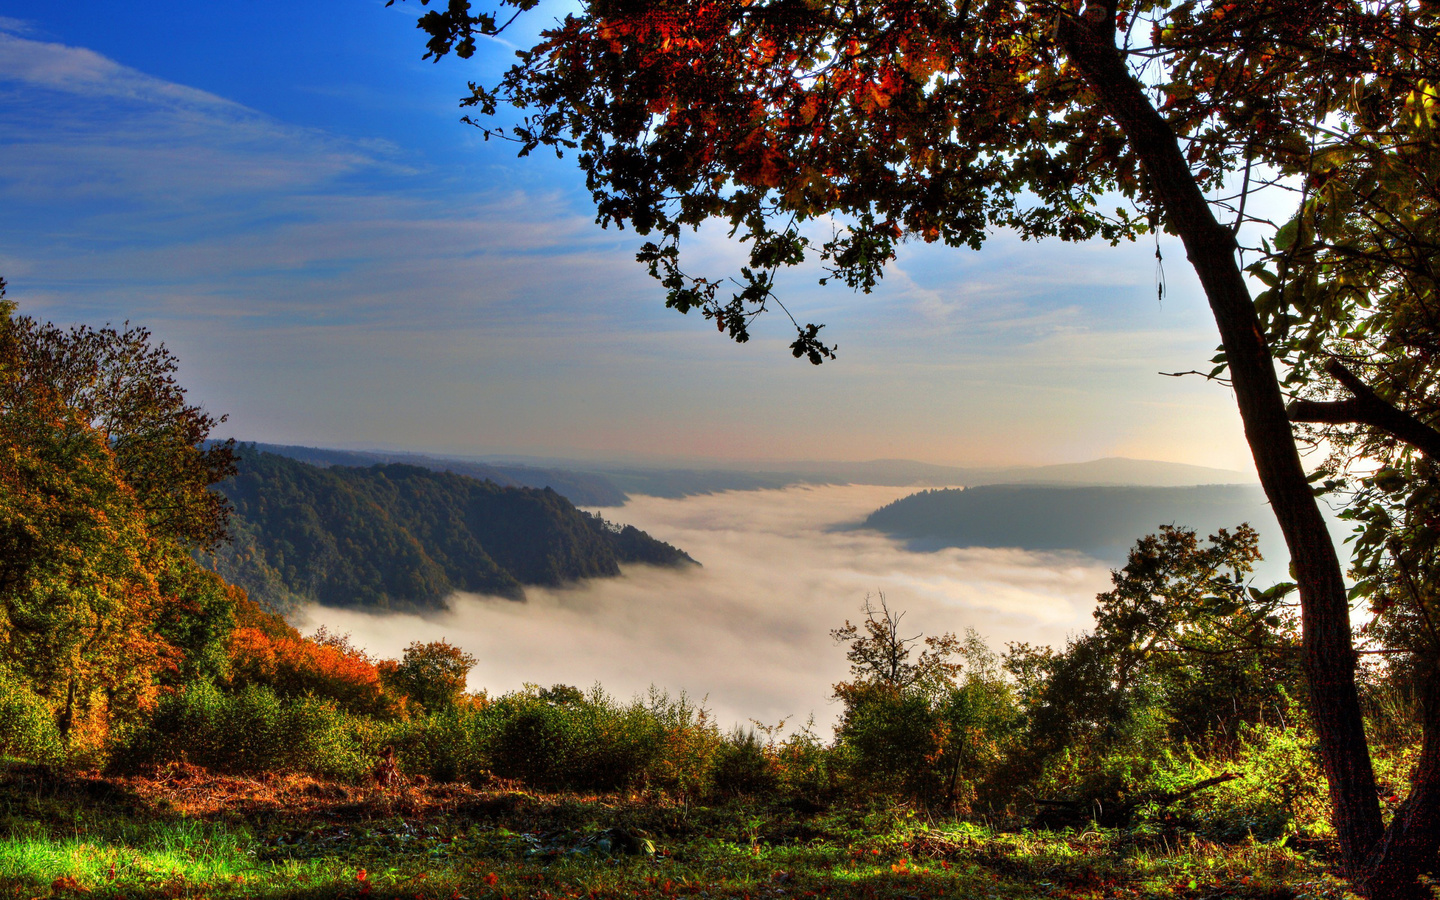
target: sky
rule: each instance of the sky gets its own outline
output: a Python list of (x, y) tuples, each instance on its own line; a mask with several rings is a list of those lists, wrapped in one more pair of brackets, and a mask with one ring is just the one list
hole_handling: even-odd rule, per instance
[[(873, 295), (815, 285), (815, 271), (782, 280), (783, 297), (800, 321), (823, 322), (840, 358), (817, 368), (790, 358), (788, 322), (772, 315), (745, 346), (726, 341), (703, 319), (663, 309), (663, 291), (632, 258), (640, 240), (633, 232), (600, 229), (575, 163), (540, 154), (524, 159), (459, 122), (466, 82), (492, 80), (521, 45), (563, 9), (548, 2), (470, 60), (424, 61), (417, 4), (365, 0), (235, 3), (0, 0), (0, 270), (22, 312), (61, 323), (133, 322), (147, 327), (181, 359), (181, 381), (211, 413), (229, 415), (220, 432), (246, 441), (588, 459), (910, 459), (949, 464), (1062, 463), (1115, 455), (1251, 469), (1230, 392), (1200, 379), (1157, 374), (1205, 367), (1219, 338), (1177, 240), (1160, 239), (1166, 295), (1157, 300), (1156, 246), (1029, 244), (999, 232), (981, 252), (908, 244)], [(732, 272), (739, 255), (719, 231), (704, 230), (689, 242), (694, 270)]]

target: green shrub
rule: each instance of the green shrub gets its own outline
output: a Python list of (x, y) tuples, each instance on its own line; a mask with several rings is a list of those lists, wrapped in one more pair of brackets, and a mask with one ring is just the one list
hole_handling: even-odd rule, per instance
[(1102, 808), (1125, 802), (1156, 787), (1156, 769), (1168, 760), (1170, 719), (1163, 709), (1150, 706), (1132, 710), (1109, 740), (1070, 744), (1046, 759), (1035, 785), (1036, 796), (1044, 798), (1082, 800), (1098, 803)]
[(714, 792), (723, 797), (750, 796), (774, 793), (780, 785), (780, 774), (765, 745), (753, 729), (742, 729), (738, 727), (718, 746), (714, 758), (711, 778)]
[(19, 678), (0, 667), (0, 755), (13, 756), (48, 765), (57, 765), (64, 760), (63, 744), (52, 712), (48, 704)]
[(661, 753), (662, 728), (638, 701), (622, 707), (597, 687), (581, 702), (558, 702), (546, 699), (533, 689), (503, 696), (492, 705), (499, 718), (498, 726), (489, 738), (487, 750), (493, 772), (504, 777), (519, 779), (536, 787), (604, 790), (637, 786)]
[(488, 750), (500, 719), (490, 707), (459, 705), (434, 714), (384, 724), (370, 745), (377, 748), (387, 744), (395, 747), (401, 771), (408, 775), (422, 775), (436, 782), (465, 782), (477, 787), (487, 783), (491, 774)]
[(837, 734), (849, 780), (856, 789), (866, 792), (935, 797), (941, 786), (941, 778), (936, 766), (944, 747), (948, 729), (940, 712), (926, 695), (916, 690), (901, 690), (882, 683), (854, 685), (846, 699), (847, 707)]
[(1261, 724), (1242, 726), (1234, 754), (1211, 762), (1211, 768), (1234, 772), (1239, 778), (1195, 796), (1195, 814), (1200, 831), (1217, 839), (1238, 839), (1251, 835), (1260, 840), (1270, 840), (1299, 831), (1316, 835), (1328, 833), (1328, 789), (1320, 767), (1316, 738), (1311, 728), (1304, 724), (1275, 725)]
[(252, 685), (234, 693), (225, 693), (206, 682), (198, 682), (165, 698), (148, 724), (133, 735), (116, 753), (115, 765), (126, 768), (183, 760), (218, 772), (247, 773), (294, 771), (347, 780), (360, 780), (370, 767), (356, 722), (330, 702), (307, 697), (280, 699), (268, 688)]

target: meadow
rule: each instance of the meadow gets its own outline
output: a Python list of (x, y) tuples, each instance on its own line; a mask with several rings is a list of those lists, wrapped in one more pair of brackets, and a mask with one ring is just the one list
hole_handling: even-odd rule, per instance
[(1013, 822), (960, 819), (909, 804), (865, 803), (808, 804), (763, 797), (700, 802), (652, 793), (535, 792), (511, 783), (480, 789), (460, 784), (414, 783), (387, 789), (294, 775), (222, 776), (180, 763), (141, 777), (58, 776), (12, 760), (0, 775), (0, 895), (8, 897), (233, 897), (576, 898), (643, 897), (753, 898), (820, 897), (908, 900), (912, 898), (1133, 897), (1345, 897), (1344, 887), (1329, 872), (1325, 842), (1209, 840), (1175, 822), (1156, 821), (1128, 828), (1026, 829)]

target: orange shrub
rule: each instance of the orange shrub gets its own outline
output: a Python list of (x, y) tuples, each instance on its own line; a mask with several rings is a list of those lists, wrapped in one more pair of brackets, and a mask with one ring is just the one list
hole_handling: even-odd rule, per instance
[(236, 689), (250, 684), (267, 686), (281, 696), (293, 697), (307, 694), (333, 700), (346, 710), (360, 714), (390, 716), (399, 713), (402, 703), (384, 690), (377, 667), (363, 652), (348, 646), (343, 640), (312, 639), (271, 636), (255, 627), (241, 627), (234, 632), (230, 646), (230, 682)]

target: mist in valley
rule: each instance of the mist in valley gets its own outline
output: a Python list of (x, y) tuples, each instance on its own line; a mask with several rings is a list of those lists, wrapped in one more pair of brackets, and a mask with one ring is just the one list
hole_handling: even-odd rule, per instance
[(1108, 566), (1083, 554), (976, 548), (915, 552), (876, 532), (846, 528), (914, 488), (850, 485), (728, 492), (675, 499), (638, 496), (622, 507), (602, 510), (607, 518), (632, 524), (689, 552), (703, 566), (674, 569), (629, 566), (622, 576), (558, 588), (526, 588), (527, 603), (460, 593), (451, 598), (450, 611), (436, 616), (378, 615), (320, 607), (309, 607), (303, 627), (345, 632), (374, 656), (397, 657), (409, 642), (446, 638), (477, 656), (469, 687), (499, 693), (529, 684), (600, 685), (622, 699), (657, 688), (703, 701), (724, 727), (754, 719), (771, 724), (783, 718), (798, 726), (812, 714), (823, 737), (840, 709), (830, 700), (831, 685), (848, 674), (843, 647), (834, 644), (828, 631), (858, 617), (866, 596), (884, 593), (892, 609), (904, 610), (907, 634), (977, 629), (997, 651), (1009, 640), (1056, 644), (1089, 625), (1095, 595), (1109, 586)]

